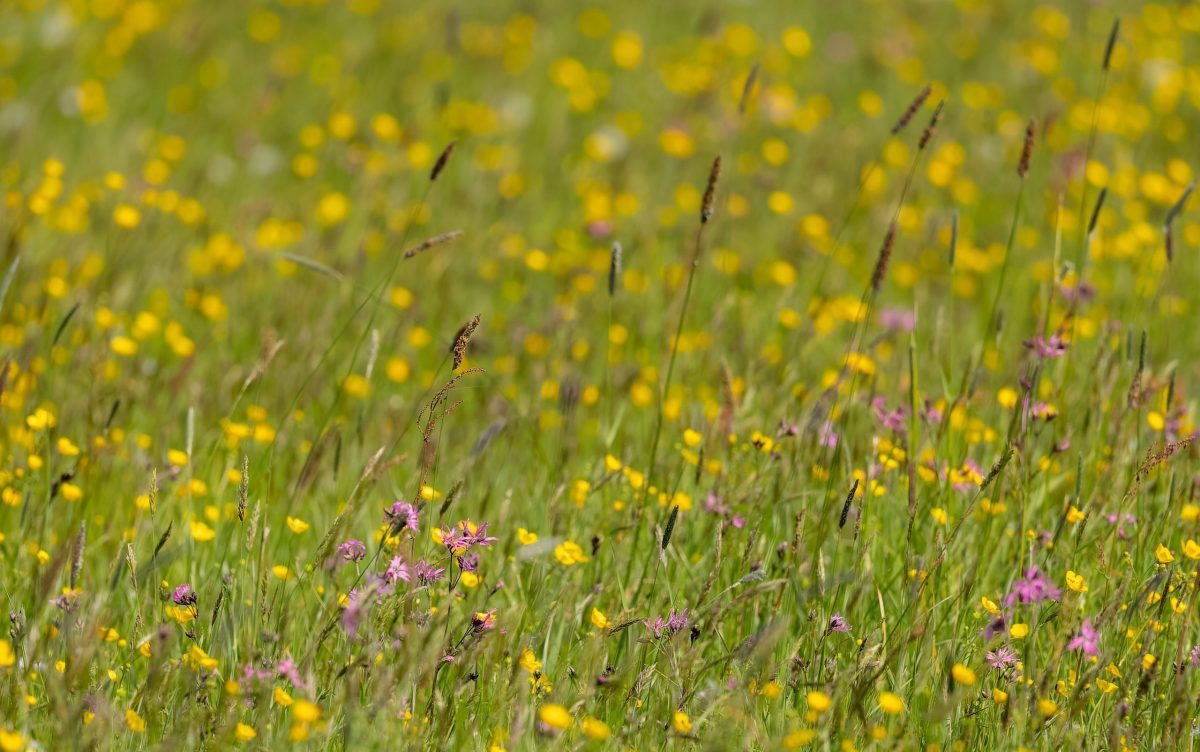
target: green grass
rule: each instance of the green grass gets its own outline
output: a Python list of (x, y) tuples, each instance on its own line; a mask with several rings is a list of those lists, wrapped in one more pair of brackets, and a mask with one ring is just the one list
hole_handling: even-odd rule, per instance
[[(1199, 226), (1188, 206), (1200, 96), (1200, 11), (1192, 4), (868, 3), (802, 7), (784, 3), (473, 4), (346, 2), (21, 1), (0, 10), (0, 360), (0, 596), (12, 622), (0, 649), (0, 749), (695, 749), (1190, 749), (1200, 689), (1194, 399)], [(711, 163), (723, 160), (709, 222), (700, 221)], [(898, 134), (891, 129), (926, 84), (931, 92)], [(1028, 122), (1034, 134), (1028, 175), (1018, 176)], [(621, 243), (622, 266), (610, 295), (611, 244)], [(445, 571), (423, 581), (420, 561)]]

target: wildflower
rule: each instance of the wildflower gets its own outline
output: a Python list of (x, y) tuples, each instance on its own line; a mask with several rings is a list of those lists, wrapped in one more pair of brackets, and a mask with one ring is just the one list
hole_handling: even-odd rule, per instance
[(981, 636), (984, 642), (988, 642), (997, 634), (1006, 632), (1006, 619), (1004, 615), (1000, 614), (991, 620), (989, 622), (981, 632)]
[(194, 606), (197, 602), (197, 597), (190, 584), (184, 583), (177, 586), (172, 593), (172, 599), (175, 604), (182, 606)]
[(145, 720), (134, 710), (132, 708), (125, 710), (125, 722), (130, 731), (140, 734), (144, 732), (146, 727)]
[(564, 706), (557, 704), (550, 703), (542, 706), (539, 709), (538, 715), (541, 722), (547, 727), (558, 730), (564, 730), (569, 728), (574, 724), (574, 719), (569, 712)]
[(1165, 565), (1174, 562), (1175, 558), (1170, 549), (1160, 543), (1155, 550), (1155, 557), (1159, 563)]
[(689, 623), (686, 609), (677, 613), (673, 610), (670, 611), (665, 621), (661, 615), (657, 617), (653, 621), (644, 618), (643, 623), (649, 630), (653, 632), (655, 638), (660, 638), (665, 634), (670, 635), (687, 627)]
[(346, 562), (355, 562), (363, 560), (366, 555), (366, 545), (360, 540), (352, 539), (339, 544), (337, 551), (338, 555)]
[(590, 618), (593, 625), (598, 629), (608, 629), (612, 626), (612, 622), (607, 618), (605, 614), (596, 608), (593, 607), (591, 611)]
[(1048, 338), (1037, 336), (1024, 342), (1025, 347), (1031, 350), (1040, 358), (1053, 358), (1061, 356), (1065, 353), (1068, 348), (1067, 344), (1063, 339), (1060, 333), (1056, 332)]
[(495, 608), (487, 612), (477, 612), (472, 615), (472, 628), (475, 632), (480, 633), (492, 630), (495, 626)]
[(1066, 583), (1071, 590), (1078, 592), (1088, 592), (1088, 587), (1086, 582), (1082, 575), (1080, 575), (1073, 571), (1069, 570), (1066, 574)]
[(886, 713), (890, 715), (895, 715), (903, 712), (905, 705), (902, 698), (898, 695), (891, 692), (886, 691), (880, 693), (878, 701), (879, 707)]
[(1024, 623), (1016, 623), (1011, 626), (1009, 630), (1010, 636), (1015, 639), (1022, 639), (1027, 636), (1030, 630), (1029, 625)]
[(425, 585), (431, 585), (437, 583), (444, 577), (445, 569), (429, 564), (423, 557), (415, 566), (415, 574), (418, 582)]
[(900, 407), (890, 411), (886, 409), (886, 401), (881, 395), (872, 399), (871, 406), (874, 414), (876, 418), (885, 429), (898, 433), (903, 433), (905, 426), (906, 412), (904, 408)]
[(1195, 560), (1200, 558), (1200, 543), (1198, 543), (1192, 539), (1188, 539), (1183, 545), (1182, 549), (1184, 554), (1187, 558)]
[(791, 732), (784, 737), (784, 745), (785, 749), (792, 750), (808, 745), (815, 739), (816, 735), (815, 731), (811, 729), (800, 729)]
[(554, 551), (556, 559), (565, 566), (571, 566), (576, 564), (585, 562), (589, 560), (580, 546), (572, 541), (567, 540), (557, 546)]
[(995, 651), (986, 652), (985, 659), (993, 669), (1004, 670), (1009, 666), (1017, 663), (1017, 657), (1016, 653), (1010, 645), (1004, 645)]
[(527, 648), (523, 649), (518, 662), (521, 667), (531, 673), (539, 672), (542, 668), (542, 663), (536, 657), (532, 651)]
[(1098, 636), (1089, 619), (1085, 619), (1081, 625), (1078, 633), (1066, 646), (1067, 651), (1082, 650), (1084, 654), (1090, 657), (1097, 655)]
[(450, 553), (456, 556), (461, 556), (474, 546), (489, 547), (499, 538), (487, 535), (488, 522), (477, 526), (469, 520), (464, 520), (449, 528), (441, 529), (442, 544)]
[(303, 682), (299, 674), (297, 665), (291, 655), (287, 654), (277, 665), (275, 671), (278, 676), (288, 680), (295, 688), (303, 688)]
[(1048, 600), (1055, 601), (1061, 599), (1061, 590), (1051, 581), (1035, 566), (1031, 566), (1025, 573), (1025, 577), (1014, 582), (1009, 595), (1005, 598), (1004, 605), (1011, 607), (1015, 602), (1028, 603), (1036, 605)]
[(538, 541), (538, 535), (524, 528), (518, 528), (518, 542), (522, 545), (532, 545)]
[(841, 614), (835, 614), (830, 619), (829, 624), (826, 630), (826, 634), (834, 632), (847, 632), (851, 631), (851, 626)]
[(586, 716), (581, 721), (580, 728), (584, 735), (593, 740), (604, 740), (609, 738), (611, 734), (611, 730), (607, 723), (599, 719), (590, 716)]
[(828, 710), (831, 705), (831, 699), (829, 695), (822, 691), (818, 690), (814, 690), (807, 693), (806, 699), (808, 707), (813, 711), (819, 714)]
[(308, 700), (300, 699), (292, 706), (292, 713), (297, 722), (304, 723), (312, 723), (318, 721), (321, 715), (321, 708)]
[(689, 734), (693, 729), (693, 725), (688, 715), (682, 711), (676, 711), (673, 715), (672, 724), (675, 731), (680, 734)]
[(956, 683), (965, 686), (973, 686), (976, 682), (976, 675), (974, 671), (968, 667), (960, 663), (955, 663), (952, 668), (951, 675)]
[(407, 566), (399, 556), (392, 558), (384, 574), (384, 580), (388, 583), (393, 585), (400, 580), (406, 583), (411, 582), (411, 576)]
[(419, 517), (417, 508), (411, 504), (401, 501), (397, 501), (385, 512), (385, 516), (391, 524), (394, 534), (406, 528), (414, 532), (419, 532)]
[(254, 728), (242, 722), (237, 722), (235, 729), (235, 736), (238, 741), (250, 741), (257, 737), (257, 733)]

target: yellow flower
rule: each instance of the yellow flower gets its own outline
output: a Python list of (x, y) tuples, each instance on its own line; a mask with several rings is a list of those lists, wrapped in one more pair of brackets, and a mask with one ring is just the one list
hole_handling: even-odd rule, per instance
[(292, 708), (293, 715), (297, 722), (304, 723), (312, 723), (318, 720), (321, 715), (321, 710), (319, 706), (305, 699), (302, 699), (295, 702)]
[(316, 208), (316, 218), (319, 224), (326, 226), (335, 225), (345, 220), (349, 213), (350, 206), (349, 201), (345, 195), (339, 192), (333, 192), (325, 195), (320, 199)]
[(1088, 592), (1088, 586), (1083, 576), (1071, 570), (1066, 573), (1066, 583), (1071, 590), (1078, 592)]
[(243, 742), (253, 740), (258, 735), (254, 728), (244, 723), (238, 722), (235, 728), (235, 735), (236, 739)]
[(613, 623), (608, 619), (604, 613), (593, 607), (591, 611), (590, 619), (593, 625), (598, 629), (610, 629)]
[(126, 336), (115, 336), (110, 342), (110, 346), (113, 352), (118, 355), (124, 357), (130, 357), (136, 354), (138, 350), (138, 343), (134, 340)]
[(1192, 539), (1188, 539), (1183, 545), (1183, 554), (1190, 559), (1200, 559), (1200, 543), (1198, 543)]
[(803, 746), (810, 744), (815, 738), (815, 732), (811, 729), (799, 729), (788, 734), (784, 739), (784, 747), (789, 750), (797, 749)]
[(215, 530), (202, 521), (193, 521), (189, 523), (190, 532), (194, 540), (198, 542), (207, 542), (213, 540), (216, 535)]
[(288, 516), (286, 518), (286, 524), (293, 533), (297, 534), (301, 534), (310, 529), (310, 524), (299, 518)]
[(145, 721), (131, 708), (126, 710), (125, 715), (125, 721), (128, 728), (135, 733), (143, 733), (145, 729)]
[(582, 719), (580, 727), (585, 736), (594, 740), (604, 740), (610, 737), (611, 733), (610, 727), (603, 721), (593, 717), (587, 716)]
[(887, 691), (880, 693), (878, 701), (879, 707), (887, 714), (894, 715), (903, 712), (905, 705), (902, 698), (898, 695), (891, 692)]
[(1047, 699), (1040, 699), (1037, 704), (1038, 712), (1044, 717), (1048, 718), (1054, 715), (1058, 710), (1058, 706), (1053, 700)]
[(1010, 635), (1013, 639), (1022, 639), (1028, 635), (1030, 630), (1029, 625), (1024, 623), (1016, 623), (1011, 626), (1009, 631)]
[(1111, 693), (1115, 691), (1119, 688), (1116, 684), (1103, 679), (1096, 679), (1096, 686), (1104, 693)]
[(993, 615), (997, 614), (999, 612), (999, 608), (997, 604), (985, 596), (981, 597), (981, 604), (985, 611)]
[(116, 225), (124, 229), (131, 229), (135, 228), (139, 225), (141, 217), (140, 213), (138, 209), (128, 204), (120, 204), (113, 210), (113, 219)]
[(519, 665), (530, 673), (535, 673), (541, 670), (543, 665), (536, 657), (532, 651), (527, 648), (524, 648), (519, 659)]
[(1008, 698), (1008, 694), (999, 688), (994, 688), (992, 694), (993, 701), (997, 704), (1002, 704), (1006, 702)]
[(1165, 565), (1173, 562), (1175, 559), (1170, 549), (1160, 543), (1156, 549), (1155, 555), (1158, 562)]
[(673, 727), (678, 734), (689, 734), (693, 729), (693, 725), (688, 715), (682, 711), (677, 711), (673, 714), (672, 723)]
[(538, 534), (531, 532), (524, 528), (518, 528), (518, 541), (523, 545), (532, 545), (538, 541)]
[(201, 648), (197, 645), (193, 645), (183, 659), (185, 664), (197, 671), (203, 670), (212, 671), (218, 667), (218, 661), (210, 656)]
[(10, 642), (6, 640), (0, 639), (0, 667), (6, 668), (14, 665), (16, 661), (16, 657), (12, 646)]
[(574, 719), (569, 712), (564, 706), (557, 704), (550, 703), (544, 705), (539, 708), (539, 718), (545, 725), (555, 729), (562, 730), (570, 728), (574, 724)]
[(273, 694), (273, 698), (276, 703), (277, 704), (283, 707), (287, 707), (293, 704), (294, 700), (286, 691), (279, 687), (275, 687)]
[(27, 748), (26, 741), (22, 734), (18, 732), (0, 728), (0, 749), (4, 752), (20, 752)]
[(554, 551), (556, 559), (565, 566), (572, 566), (576, 564), (585, 562), (589, 560), (579, 545), (569, 540), (557, 545)]
[(809, 708), (817, 713), (824, 713), (831, 705), (831, 700), (830, 696), (823, 692), (818, 690), (807, 692), (807, 703)]
[(1068, 523), (1076, 523), (1082, 521), (1086, 518), (1086, 514), (1076, 507), (1072, 505), (1069, 510), (1066, 518)]
[(976, 675), (973, 670), (962, 664), (957, 663), (952, 666), (952, 676), (955, 682), (964, 686), (973, 686), (976, 682)]

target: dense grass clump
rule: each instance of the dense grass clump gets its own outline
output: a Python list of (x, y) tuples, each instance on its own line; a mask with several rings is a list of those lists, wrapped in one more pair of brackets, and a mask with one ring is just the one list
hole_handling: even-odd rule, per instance
[(1200, 223), (1191, 206), (1200, 100), (1200, 6), (1182, 2), (637, 3), (101, 0), (15, 0), (0, 7), (0, 589), (10, 626), (0, 642), (0, 750), (113, 749), (1045, 749), (1188, 749), (1200, 719), (1200, 509), (1192, 384), (1197, 383)]

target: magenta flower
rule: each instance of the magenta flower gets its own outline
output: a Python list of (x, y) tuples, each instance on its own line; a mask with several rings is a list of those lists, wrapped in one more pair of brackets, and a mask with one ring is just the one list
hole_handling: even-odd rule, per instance
[(826, 634), (834, 632), (851, 632), (851, 626), (844, 617), (839, 614), (834, 614), (830, 619), (826, 632)]
[(411, 578), (407, 565), (402, 560), (399, 556), (393, 557), (384, 575), (384, 580), (388, 583), (393, 585), (398, 581), (410, 582)]
[(294, 660), (289, 653), (276, 665), (276, 672), (280, 677), (289, 681), (294, 687), (302, 689), (305, 688), (303, 682), (299, 675), (298, 668)]
[(898, 308), (886, 308), (880, 310), (877, 317), (880, 326), (889, 331), (897, 331), (908, 332), (912, 331), (915, 325), (915, 315), (911, 310)]
[(1089, 619), (1085, 619), (1081, 625), (1079, 631), (1067, 645), (1067, 651), (1082, 650), (1086, 656), (1092, 657), (1098, 655), (1098, 642), (1099, 636), (1093, 627)]
[(1025, 347), (1031, 350), (1041, 358), (1053, 358), (1058, 357), (1064, 354), (1068, 348), (1067, 344), (1062, 338), (1060, 333), (1056, 332), (1048, 339), (1038, 336), (1024, 342)]
[(657, 617), (652, 621), (649, 619), (644, 619), (643, 624), (653, 633), (655, 638), (661, 638), (664, 634), (671, 635), (687, 627), (689, 623), (686, 609), (676, 613), (673, 609), (669, 613), (665, 621), (661, 615)]
[(1010, 592), (1004, 601), (1004, 606), (1011, 606), (1015, 603), (1030, 603), (1036, 605), (1048, 600), (1057, 602), (1061, 597), (1061, 590), (1035, 566), (1031, 566), (1025, 573), (1025, 577), (1014, 582)]
[(411, 504), (401, 501), (397, 501), (384, 514), (396, 532), (407, 528), (415, 532), (419, 532), (419, 517), (417, 508)]
[(415, 574), (418, 582), (427, 585), (431, 585), (443, 579), (445, 573), (445, 569), (429, 564), (423, 557), (415, 566)]
[(350, 638), (355, 637), (360, 627), (364, 609), (361, 596), (358, 591), (351, 591), (348, 596), (346, 608), (343, 609), (341, 617), (341, 626)]
[(337, 552), (345, 562), (356, 562), (364, 559), (367, 551), (366, 546), (362, 541), (355, 539), (351, 539), (340, 544), (337, 548)]
[(1017, 662), (1017, 655), (1011, 646), (1007, 645), (1003, 645), (997, 651), (990, 651), (986, 653), (985, 658), (991, 667), (996, 669), (1001, 670)]
[(189, 584), (183, 583), (176, 587), (172, 594), (172, 599), (177, 605), (186, 606), (194, 606), (197, 602), (197, 598), (195, 592)]
[(1006, 629), (1006, 617), (1002, 614), (997, 616), (989, 622), (981, 632), (981, 636), (985, 643), (990, 641), (995, 635), (1004, 633)]
[(886, 409), (886, 401), (881, 395), (873, 399), (871, 405), (876, 418), (884, 428), (897, 433), (902, 433), (904, 430), (904, 423), (906, 415), (906, 411), (902, 406), (890, 411)]
[(495, 614), (497, 610), (493, 609), (487, 612), (476, 612), (472, 617), (472, 629), (478, 633), (489, 631), (494, 629), (496, 620)]
[(449, 528), (442, 528), (443, 544), (449, 552), (456, 556), (462, 556), (473, 547), (490, 547), (499, 538), (486, 535), (488, 523), (483, 523), (477, 526), (469, 520), (464, 520)]

